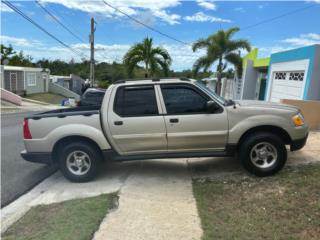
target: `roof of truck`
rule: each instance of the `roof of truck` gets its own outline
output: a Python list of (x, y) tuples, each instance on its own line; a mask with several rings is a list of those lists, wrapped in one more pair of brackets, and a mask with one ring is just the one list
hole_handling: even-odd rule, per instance
[(113, 83), (114, 84), (126, 84), (131, 85), (138, 84), (151, 83), (155, 83), (159, 82), (164, 83), (181, 82), (190, 82), (195, 81), (194, 79), (184, 78), (177, 78), (171, 77), (169, 78), (143, 78), (135, 79), (119, 80)]

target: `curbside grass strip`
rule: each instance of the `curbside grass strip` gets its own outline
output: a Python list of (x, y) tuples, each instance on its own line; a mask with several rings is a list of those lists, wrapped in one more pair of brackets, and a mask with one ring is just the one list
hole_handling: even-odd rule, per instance
[(18, 240), (28, 240), (26, 239), (40, 240), (44, 239), (49, 240), (87, 240), (92, 239), (93, 235), (98, 228), (101, 222), (107, 213), (116, 206), (117, 196), (115, 192), (111, 194), (104, 194), (94, 197), (80, 199), (70, 200), (63, 202), (46, 205), (40, 205), (32, 208), (19, 220), (10, 227), (2, 234), (1, 239), (5, 240), (9, 240), (13, 239)]
[(193, 189), (204, 234), (202, 239), (311, 239), (319, 239), (320, 233), (320, 164), (315, 163), (313, 164), (288, 167), (281, 172), (274, 176), (265, 178), (259, 178), (251, 176), (229, 176), (218, 179), (193, 179)]

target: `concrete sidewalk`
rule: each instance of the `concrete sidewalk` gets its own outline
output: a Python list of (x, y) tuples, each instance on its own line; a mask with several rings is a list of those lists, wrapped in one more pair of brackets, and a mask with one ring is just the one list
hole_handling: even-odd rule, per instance
[(115, 211), (107, 215), (100, 226), (99, 230), (95, 233), (94, 240), (136, 240), (140, 239), (157, 240), (176, 240), (201, 239), (202, 231), (200, 224), (200, 220), (198, 216), (196, 204), (192, 191), (192, 186), (191, 175), (188, 170), (187, 163), (187, 159), (171, 160), (156, 160), (141, 162), (139, 167), (132, 172), (120, 192), (120, 196), (119, 208)]
[(49, 204), (79, 198), (83, 198), (95, 196), (105, 193), (110, 193), (119, 191), (119, 190), (124, 183), (131, 169), (131, 163), (126, 163), (124, 164), (118, 164), (111, 167), (107, 166), (106, 165), (100, 175), (93, 181), (86, 183), (73, 183), (64, 178), (60, 172), (54, 174), (35, 187), (30, 191), (8, 205), (1, 209), (1, 233), (5, 232), (8, 227), (23, 216), (31, 207), (43, 204)]

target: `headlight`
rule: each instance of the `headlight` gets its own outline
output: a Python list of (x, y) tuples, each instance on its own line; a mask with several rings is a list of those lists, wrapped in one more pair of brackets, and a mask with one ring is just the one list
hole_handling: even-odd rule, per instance
[(292, 120), (295, 126), (300, 126), (304, 125), (304, 118), (302, 114), (300, 113), (297, 114), (292, 117)]

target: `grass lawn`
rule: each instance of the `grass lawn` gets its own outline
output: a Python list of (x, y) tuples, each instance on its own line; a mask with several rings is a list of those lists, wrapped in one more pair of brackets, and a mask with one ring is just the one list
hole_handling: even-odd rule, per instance
[(274, 176), (265, 178), (231, 176), (216, 180), (202, 179), (195, 179), (193, 182), (193, 189), (204, 233), (203, 239), (303, 239), (319, 239), (320, 233), (320, 164), (310, 165), (288, 168)]
[(41, 101), (44, 102), (52, 104), (60, 104), (62, 99), (63, 99), (67, 98), (61, 95), (50, 93), (36, 93), (34, 94), (30, 94), (25, 97), (26, 98), (33, 100)]
[(110, 208), (112, 208), (116, 195), (114, 194), (104, 194), (99, 196), (89, 198), (72, 200), (54, 204), (37, 206), (29, 210), (24, 217), (23, 217), (9, 228), (2, 236), (3, 240), (49, 240), (87, 240), (92, 239), (94, 233), (98, 228), (102, 220)]

